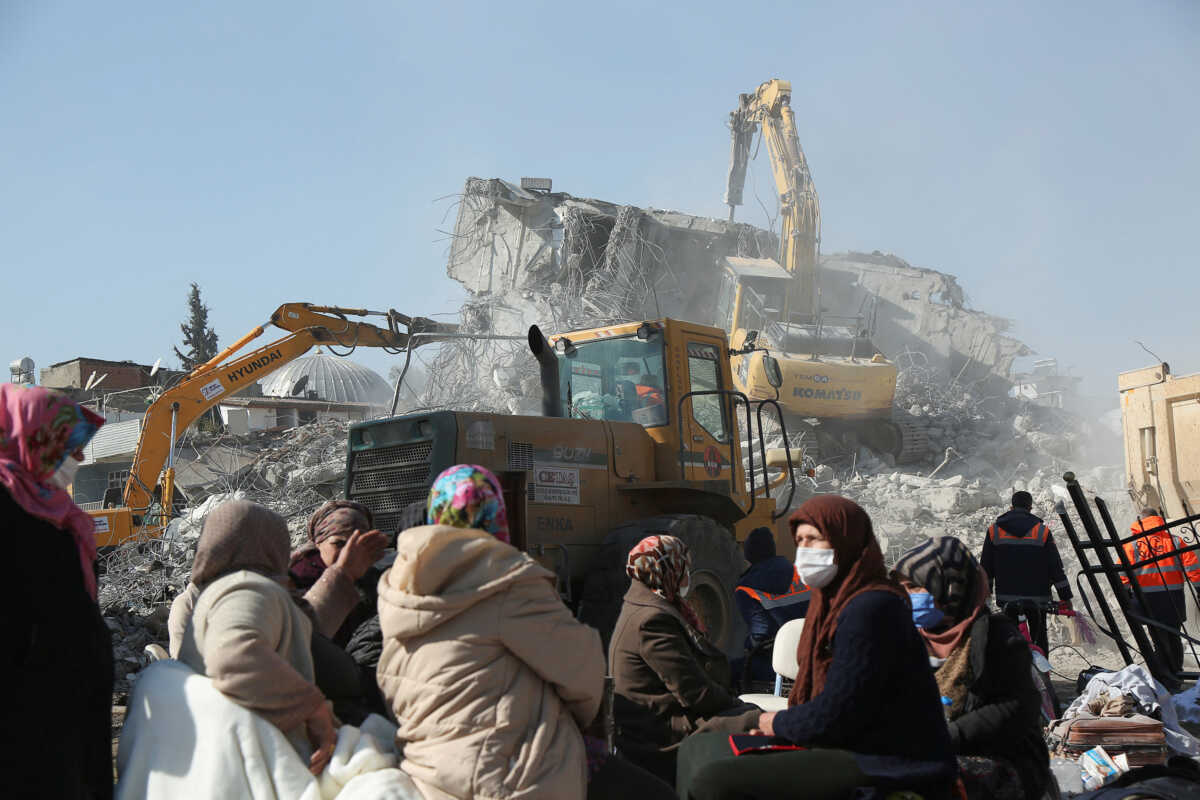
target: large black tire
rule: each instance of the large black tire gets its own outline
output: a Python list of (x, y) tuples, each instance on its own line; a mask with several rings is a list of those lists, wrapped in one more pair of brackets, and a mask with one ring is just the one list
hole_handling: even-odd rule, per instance
[(579, 608), (579, 619), (599, 630), (606, 650), (630, 581), (624, 570), (629, 551), (646, 536), (667, 534), (678, 537), (688, 545), (692, 559), (692, 585), (688, 600), (707, 628), (709, 638), (731, 658), (741, 657), (746, 629), (733, 601), (733, 591), (745, 566), (744, 558), (731, 532), (710, 518), (697, 515), (672, 514), (658, 516), (632, 522), (614, 529), (603, 542), (595, 570), (587, 576)]

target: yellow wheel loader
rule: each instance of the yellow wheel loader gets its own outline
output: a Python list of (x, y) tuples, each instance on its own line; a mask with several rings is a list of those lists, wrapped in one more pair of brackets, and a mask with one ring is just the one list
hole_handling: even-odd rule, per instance
[[(530, 351), (539, 363), (543, 396), (543, 417), (445, 411), (415, 414), (355, 424), (349, 434), (346, 496), (371, 508), (379, 529), (394, 533), (424, 505), (433, 479), (443, 470), (458, 463), (480, 464), (495, 473), (503, 486), (513, 544), (557, 572), (561, 594), (585, 620), (609, 635), (629, 581), (623, 570), (628, 551), (644, 536), (667, 533), (683, 539), (692, 550), (694, 573), (690, 599), (714, 640), (730, 653), (740, 653), (745, 629), (733, 605), (732, 592), (745, 565), (739, 544), (754, 527), (768, 526), (774, 533), (778, 550), (787, 557), (795, 551), (783, 516), (796, 486), (788, 450), (769, 452), (760, 438), (744, 448), (739, 434), (761, 429), (763, 415), (780, 415), (774, 400), (752, 402), (733, 388), (727, 337), (721, 329), (669, 319), (611, 326), (545, 337), (536, 326), (529, 331)], [(767, 486), (767, 462), (780, 472)]]
[[(869, 337), (873, 321), (859, 316), (831, 316), (821, 313), (817, 283), (821, 212), (817, 194), (797, 133), (789, 82), (775, 79), (762, 83), (754, 92), (740, 95), (738, 108), (730, 114), (731, 154), (725, 198), (732, 222), (736, 206), (742, 204), (745, 178), (755, 134), (761, 130), (767, 146), (779, 204), (780, 236), (778, 260), (727, 257), (723, 266), (714, 323), (727, 328), (735, 352), (733, 367), (735, 386), (752, 399), (777, 398), (795, 429), (803, 424), (825, 447), (855, 448), (858, 442), (895, 457), (898, 462), (916, 461), (928, 456), (928, 441), (921, 425), (894, 413), (897, 367), (881, 354)], [(770, 352), (779, 362), (783, 385), (774, 388), (767, 382), (760, 351)]]

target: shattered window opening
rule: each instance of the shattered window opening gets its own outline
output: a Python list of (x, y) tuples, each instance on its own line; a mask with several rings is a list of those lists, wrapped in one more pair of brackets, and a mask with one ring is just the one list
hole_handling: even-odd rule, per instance
[[(687, 349), (691, 391), (695, 392), (718, 391), (722, 390), (720, 371), (720, 356), (717, 346), (689, 341)], [(717, 394), (692, 396), (691, 401), (694, 419), (719, 442), (727, 443), (729, 439), (725, 416), (724, 396)]]

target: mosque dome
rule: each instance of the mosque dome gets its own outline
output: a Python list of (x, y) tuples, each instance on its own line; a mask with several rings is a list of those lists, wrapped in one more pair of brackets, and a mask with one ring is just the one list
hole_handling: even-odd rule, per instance
[(264, 396), (310, 398), (339, 403), (362, 403), (377, 406), (390, 406), (393, 390), (377, 372), (344, 358), (321, 353), (298, 358), (260, 381)]

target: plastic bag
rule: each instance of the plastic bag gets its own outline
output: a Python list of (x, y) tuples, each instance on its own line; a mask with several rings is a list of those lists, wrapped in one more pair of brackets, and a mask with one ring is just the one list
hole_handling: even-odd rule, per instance
[(1083, 789), (1082, 777), (1080, 767), (1076, 760), (1062, 757), (1053, 757), (1050, 763), (1052, 773), (1061, 794), (1068, 796), (1081, 793)]
[(1093, 646), (1098, 642), (1094, 630), (1094, 626), (1090, 618), (1084, 613), (1077, 612), (1070, 617), (1071, 639), (1071, 644), (1077, 646), (1084, 645)]

